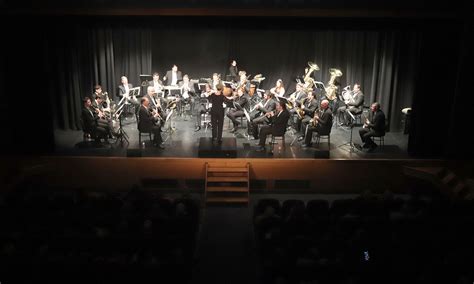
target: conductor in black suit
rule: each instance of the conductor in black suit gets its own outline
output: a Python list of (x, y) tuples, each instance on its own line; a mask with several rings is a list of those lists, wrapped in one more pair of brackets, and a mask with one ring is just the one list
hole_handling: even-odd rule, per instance
[(216, 91), (211, 94), (208, 98), (212, 106), (210, 112), (211, 116), (212, 132), (212, 138), (213, 142), (222, 143), (223, 119), (224, 121), (224, 104), (230, 102), (223, 94), (223, 85), (219, 84), (216, 87)]
[(139, 109), (138, 124), (138, 128), (140, 132), (147, 132), (147, 133), (151, 132), (154, 134), (154, 138), (153, 142), (154, 146), (163, 149), (165, 148), (162, 145), (161, 128), (161, 124), (159, 120), (159, 116), (158, 112), (154, 113), (150, 112), (149, 108), (150, 100), (146, 97), (141, 98), (141, 104)]
[(182, 72), (178, 70), (178, 68), (176, 64), (175, 63), (172, 67), (172, 69), (167, 71), (166, 74), (166, 75), (163, 79), (168, 87), (169, 86), (171, 85), (174, 86), (178, 86), (179, 82), (183, 80), (182, 73)]
[(321, 101), (320, 108), (316, 111), (312, 121), (307, 127), (305, 138), (305, 143), (301, 146), (306, 147), (310, 147), (311, 145), (312, 135), (314, 131), (321, 135), (329, 135), (331, 131), (333, 121), (333, 117), (331, 109), (329, 107), (329, 101), (325, 99)]
[(265, 145), (266, 137), (270, 134), (274, 136), (282, 136), (285, 134), (289, 117), (291, 116), (288, 111), (284, 102), (281, 101), (276, 104), (276, 110), (268, 113), (265, 115), (271, 118), (271, 125), (266, 125), (261, 128), (259, 136), (259, 142), (257, 151), (265, 151)]
[(380, 108), (380, 104), (378, 102), (374, 102), (370, 107), (371, 111), (369, 114), (369, 118), (367, 118), (364, 124), (363, 128), (360, 129), (359, 132), (361, 139), (364, 143), (362, 147), (368, 149), (368, 151), (373, 151), (378, 145), (373, 141), (371, 137), (376, 136), (381, 136), (385, 135), (385, 115)]

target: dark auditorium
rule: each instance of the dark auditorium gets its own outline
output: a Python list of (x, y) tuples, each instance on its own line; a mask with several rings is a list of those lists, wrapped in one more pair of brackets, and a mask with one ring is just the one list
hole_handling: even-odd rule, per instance
[(472, 87), (474, 16), (470, 1), (384, 0), (47, 0), (0, 0), (0, 83), (1, 87), (0, 110), (4, 121), (0, 146), (0, 284), (23, 283), (94, 283), (325, 284), (474, 283), (474, 143), (470, 113), (474, 106), (467, 87)]

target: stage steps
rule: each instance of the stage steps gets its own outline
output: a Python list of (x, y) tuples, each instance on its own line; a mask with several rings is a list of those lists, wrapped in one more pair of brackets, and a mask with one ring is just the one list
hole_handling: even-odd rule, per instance
[(464, 180), (460, 178), (452, 171), (445, 167), (404, 167), (404, 173), (409, 176), (411, 176), (425, 180), (430, 182), (437, 186), (443, 192), (452, 198), (461, 199), (472, 199), (474, 196), (474, 190), (469, 184), (469, 182)]
[(232, 204), (249, 205), (249, 188), (250, 184), (249, 175), (250, 166), (248, 163), (222, 162), (220, 163), (206, 163), (205, 197), (204, 199), (206, 204)]

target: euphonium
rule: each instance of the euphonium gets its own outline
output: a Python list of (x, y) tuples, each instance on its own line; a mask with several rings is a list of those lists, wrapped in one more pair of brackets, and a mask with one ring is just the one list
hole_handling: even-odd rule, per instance
[(338, 70), (340, 69), (331, 68), (329, 71), (329, 72), (331, 75), (330, 79), (325, 90), (326, 92), (326, 96), (328, 99), (329, 100), (333, 100), (337, 98), (336, 91), (338, 87), (334, 84), (335, 79), (343, 75), (342, 71)]

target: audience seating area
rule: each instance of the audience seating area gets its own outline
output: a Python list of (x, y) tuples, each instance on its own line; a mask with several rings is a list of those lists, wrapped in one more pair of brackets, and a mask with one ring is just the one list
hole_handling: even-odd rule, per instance
[(407, 199), (395, 198), (391, 195), (377, 196), (365, 194), (355, 199), (337, 199), (331, 203), (327, 200), (311, 200), (307, 202), (300, 200), (290, 200), (262, 199), (257, 202), (253, 214), (255, 234), (262, 271), (263, 283), (465, 283), (471, 283), (474, 271), (474, 201), (448, 201), (440, 197), (427, 198), (414, 195)]
[(182, 283), (190, 280), (200, 216), (200, 207), (197, 201), (186, 197), (170, 199), (148, 193), (135, 188), (123, 194), (86, 191), (81, 192), (65, 189), (54, 189), (30, 184), (11, 192), (0, 196), (0, 273), (2, 283), (139, 283), (143, 282), (168, 283)]

